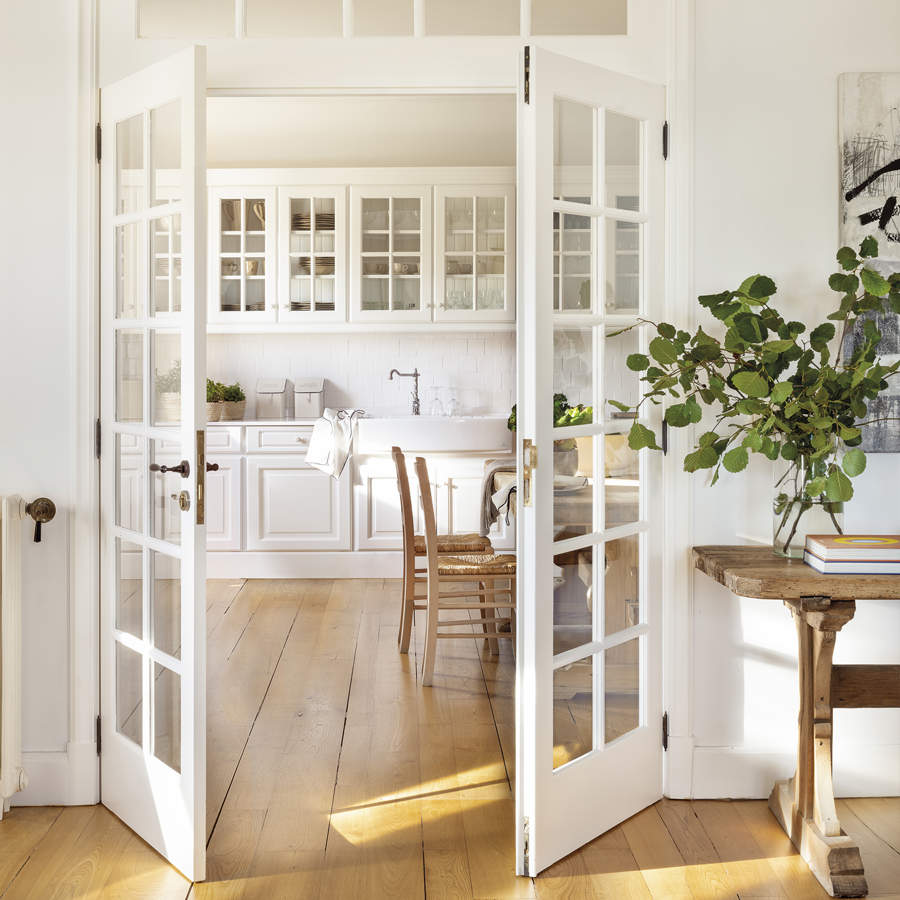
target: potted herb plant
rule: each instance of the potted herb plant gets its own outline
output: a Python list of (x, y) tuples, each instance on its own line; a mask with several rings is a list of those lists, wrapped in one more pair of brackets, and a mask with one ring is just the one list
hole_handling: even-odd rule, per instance
[(211, 422), (220, 420), (223, 409), (223, 397), (224, 385), (207, 378), (206, 383), (206, 404), (207, 422)]
[[(860, 427), (877, 420), (867, 418), (867, 402), (877, 397), (900, 368), (900, 361), (887, 365), (877, 358), (880, 336), (874, 315), (891, 310), (900, 315), (900, 272), (885, 278), (865, 263), (878, 254), (877, 240), (868, 236), (857, 250), (845, 246), (836, 253), (841, 270), (829, 276), (829, 286), (841, 296), (837, 309), (811, 329), (801, 321), (787, 320), (770, 304), (777, 286), (767, 275), (751, 275), (735, 290), (700, 297), (698, 302), (725, 326), (724, 338), (715, 338), (699, 327), (693, 335), (666, 322), (648, 322), (657, 329), (646, 353), (631, 353), (626, 364), (648, 385), (636, 407), (610, 400), (617, 409), (637, 415), (646, 402), (657, 405), (669, 400), (664, 417), (669, 426), (684, 427), (702, 422), (704, 406), (715, 411), (715, 420), (684, 459), (685, 471), (712, 470), (711, 483), (717, 482), (722, 467), (733, 473), (747, 468), (750, 453), (758, 453), (777, 463), (773, 504), (773, 546), (779, 556), (802, 557), (806, 534), (842, 532), (843, 505), (853, 497), (852, 479), (865, 471), (866, 461)], [(632, 449), (659, 449), (654, 432), (636, 420), (627, 439)], [(860, 335), (853, 348), (845, 347), (845, 338), (853, 332)]]
[(157, 373), (155, 377), (155, 385), (156, 399), (154, 421), (158, 423), (176, 423), (180, 421), (181, 415), (181, 361), (177, 360), (168, 371), (162, 374)]
[(234, 384), (226, 386), (222, 386), (222, 414), (221, 418), (224, 420), (238, 420), (243, 419), (245, 413), (246, 403), (246, 395), (238, 382)]
[[(581, 405), (571, 406), (565, 394), (558, 393), (553, 396), (553, 419), (555, 427), (564, 427), (590, 423), (593, 419), (593, 407)], [(571, 438), (554, 440), (554, 473), (558, 475), (574, 475), (579, 469), (579, 452), (577, 439)], [(515, 432), (517, 417), (516, 408), (514, 404), (507, 422), (508, 430)]]

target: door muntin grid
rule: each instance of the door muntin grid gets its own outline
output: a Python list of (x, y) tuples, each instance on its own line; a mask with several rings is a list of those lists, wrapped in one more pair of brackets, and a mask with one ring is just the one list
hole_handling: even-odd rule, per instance
[[(626, 370), (622, 341), (615, 333), (633, 324), (628, 351), (645, 350), (648, 337), (639, 320), (647, 308), (645, 234), (650, 225), (646, 207), (644, 121), (558, 97), (554, 101), (554, 176), (552, 210), (553, 291), (549, 300), (553, 310), (554, 393), (565, 393), (570, 402), (593, 406), (593, 416), (580, 416), (579, 424), (553, 428), (554, 460), (554, 541), (546, 552), (553, 553), (553, 765), (554, 775), (627, 738), (646, 723), (647, 581), (647, 458), (627, 450), (627, 433), (632, 421), (618, 418), (608, 399), (630, 402), (622, 393), (615, 374)], [(612, 171), (609, 127), (630, 134), (624, 161), (632, 160), (632, 183), (606, 184), (612, 173), (620, 183), (628, 166)], [(627, 304), (618, 303), (619, 250), (627, 250), (630, 282)], [(566, 456), (566, 473), (574, 464), (574, 484), (559, 486), (558, 458)], [(638, 234), (619, 239), (618, 231)]]
[[(155, 519), (181, 520), (170, 508), (174, 486), (169, 476), (162, 495), (148, 469), (154, 444), (167, 445), (165, 463), (180, 461), (182, 376), (181, 231), (184, 202), (181, 180), (180, 99), (147, 109), (116, 123), (116, 211), (107, 227), (114, 230), (115, 278), (113, 317), (106, 337), (114, 343), (114, 414), (112, 423), (115, 468), (113, 518), (107, 534), (115, 561), (115, 610), (112, 633), (115, 644), (115, 731), (170, 768), (181, 771), (180, 744), (172, 716), (177, 704), (170, 698), (181, 686), (180, 631), (181, 585), (178, 574), (166, 579), (166, 591), (161, 591), (160, 573), (180, 569), (181, 549), (169, 532), (154, 526)], [(155, 685), (165, 683), (168, 698), (157, 698)], [(161, 623), (166, 623), (165, 639), (160, 644)], [(155, 720), (165, 711), (166, 723)]]

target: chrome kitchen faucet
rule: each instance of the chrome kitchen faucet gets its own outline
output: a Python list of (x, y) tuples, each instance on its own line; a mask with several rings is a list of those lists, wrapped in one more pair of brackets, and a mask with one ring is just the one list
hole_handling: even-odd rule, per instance
[(412, 416), (420, 416), (420, 405), (418, 385), (420, 374), (416, 367), (412, 373), (402, 373), (394, 367), (389, 374), (389, 380), (393, 380), (395, 374), (399, 377), (408, 377), (414, 379), (414, 388), (411, 394)]

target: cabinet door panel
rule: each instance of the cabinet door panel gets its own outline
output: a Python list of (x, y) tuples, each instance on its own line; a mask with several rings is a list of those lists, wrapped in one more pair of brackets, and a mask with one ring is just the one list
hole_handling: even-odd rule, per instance
[(470, 322), (510, 322), (515, 320), (515, 188), (511, 184), (435, 187), (434, 293), (435, 292), (435, 321)]
[[(355, 521), (357, 549), (402, 549), (402, 523), (399, 494), (393, 462), (389, 460), (379, 459), (359, 465), (358, 482), (355, 489)], [(447, 505), (438, 483), (432, 483), (432, 494), (435, 505), (439, 531), (446, 531)], [(417, 483), (410, 478), (410, 488), (413, 507), (413, 522), (416, 533), (422, 533), (423, 527), (421, 508)], [(407, 459), (408, 471), (412, 470), (412, 459)]]
[(432, 188), (428, 186), (393, 185), (376, 185), (361, 187), (351, 186), (350, 243), (350, 319), (361, 322), (427, 322), (432, 320), (432, 234), (431, 211)]
[(279, 299), (278, 320), (290, 322), (343, 322), (346, 318), (346, 186), (291, 186), (278, 189), (279, 215), (279, 268), (278, 279)]
[(209, 189), (209, 272), (208, 277), (209, 321), (222, 323), (273, 322), (276, 316), (276, 190), (270, 187), (217, 186)]
[(209, 462), (218, 464), (219, 470), (208, 472), (206, 476), (206, 508), (207, 546), (208, 550), (226, 550), (235, 551), (241, 549), (242, 494), (241, 489), (241, 456), (223, 456), (209, 457)]
[(247, 457), (247, 550), (272, 550), (349, 549), (350, 521), (349, 474), (346, 470), (339, 481), (307, 465), (297, 456), (274, 456), (270, 457)]

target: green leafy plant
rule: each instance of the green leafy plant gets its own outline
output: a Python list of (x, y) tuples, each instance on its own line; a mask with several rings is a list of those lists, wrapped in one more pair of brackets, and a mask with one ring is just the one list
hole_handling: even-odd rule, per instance
[(222, 386), (222, 399), (226, 402), (237, 402), (245, 400), (246, 396), (239, 383), (226, 386)]
[[(573, 407), (569, 405), (568, 397), (561, 393), (555, 393), (553, 399), (553, 422), (556, 427), (562, 427), (590, 423), (593, 419), (593, 408), (589, 406), (579, 405)], [(517, 406), (513, 405), (506, 424), (509, 430), (515, 432), (517, 427)]]
[(221, 402), (223, 399), (224, 385), (207, 378), (206, 383), (206, 401), (210, 403)]
[[(571, 407), (565, 394), (555, 393), (553, 399), (553, 421), (555, 427), (562, 427), (586, 424), (593, 421), (593, 407), (580, 404)], [(554, 451), (574, 450), (576, 446), (574, 439), (554, 440)], [(515, 432), (517, 424), (517, 408), (514, 404), (506, 424), (509, 430)]]
[[(665, 408), (665, 422), (675, 428), (700, 423), (704, 406), (715, 410), (715, 422), (683, 460), (686, 472), (711, 469), (714, 484), (722, 467), (733, 473), (747, 468), (750, 452), (786, 461), (800, 492), (776, 497), (775, 512), (783, 517), (778, 544), (786, 533), (788, 547), (803, 513), (817, 502), (832, 514), (854, 494), (851, 479), (865, 471), (866, 457), (862, 450), (860, 425), (867, 424), (867, 403), (888, 387), (888, 379), (900, 370), (900, 361), (885, 366), (876, 355), (881, 336), (873, 316), (888, 309), (900, 315), (900, 272), (885, 278), (865, 263), (878, 254), (877, 240), (868, 236), (857, 251), (845, 246), (836, 253), (841, 270), (829, 276), (829, 286), (840, 295), (839, 307), (811, 330), (802, 322), (785, 319), (770, 302), (777, 289), (773, 279), (763, 275), (749, 276), (737, 289), (699, 297), (699, 301), (726, 329), (721, 340), (698, 328), (693, 335), (668, 323), (641, 321), (657, 329), (646, 354), (632, 353), (625, 362), (648, 385), (636, 407), (610, 400), (617, 409), (637, 415), (646, 402), (658, 405), (671, 398), (679, 401)], [(631, 449), (660, 449), (653, 431), (636, 420), (627, 438)], [(863, 337), (850, 355), (844, 352), (844, 340), (859, 325)]]

